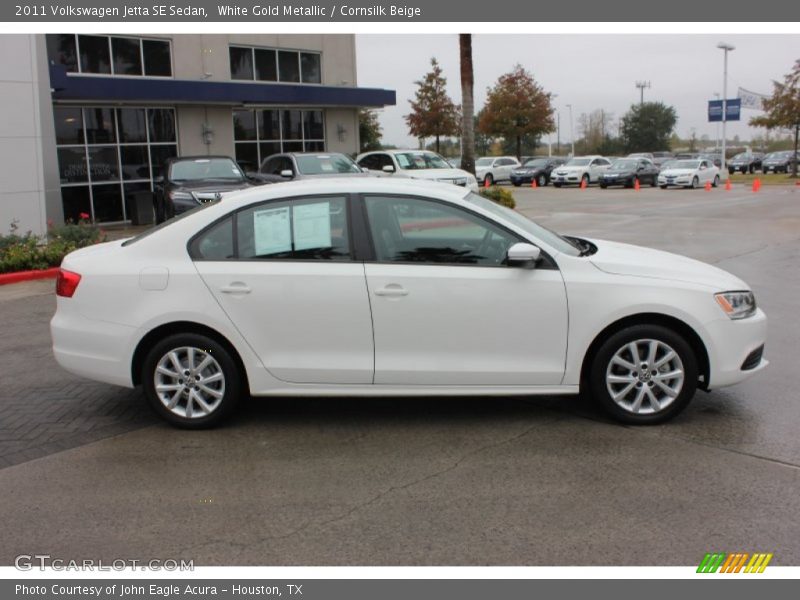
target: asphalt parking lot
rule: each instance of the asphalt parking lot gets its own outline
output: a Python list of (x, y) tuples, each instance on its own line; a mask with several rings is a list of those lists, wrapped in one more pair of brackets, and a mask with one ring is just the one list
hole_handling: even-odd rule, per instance
[(797, 389), (800, 276), (800, 187), (765, 187), (756, 194), (745, 188), (711, 190), (514, 189), (520, 211), (559, 231), (652, 246), (714, 263), (748, 281), (771, 320), (766, 355), (772, 365), (764, 372), (739, 386), (699, 395), (685, 413), (666, 425), (639, 429), (611, 423), (582, 398), (250, 400), (225, 428), (193, 433), (173, 429), (152, 417), (139, 392), (83, 381), (58, 369), (49, 351), (48, 322), (55, 305), (50, 282), (0, 288), (0, 312), (5, 330), (0, 341), (0, 503), (4, 511), (0, 564), (11, 564), (16, 554), (47, 554), (65, 559), (184, 558), (201, 565), (692, 565), (708, 551), (774, 552), (773, 564), (800, 564), (800, 410)]

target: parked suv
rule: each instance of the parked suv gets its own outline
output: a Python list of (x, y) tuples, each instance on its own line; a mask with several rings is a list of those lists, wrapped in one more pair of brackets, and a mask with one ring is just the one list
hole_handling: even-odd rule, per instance
[(763, 153), (758, 152), (754, 153), (743, 152), (736, 155), (727, 162), (728, 173), (732, 174), (739, 171), (743, 173), (753, 173), (757, 170), (761, 170), (764, 156)]
[(320, 178), (340, 176), (363, 176), (367, 174), (350, 157), (341, 153), (315, 153), (309, 152), (301, 153), (291, 153), (275, 154), (267, 157), (262, 163), (259, 170), (259, 174), (290, 180), (296, 180), (312, 178)]
[(246, 175), (235, 161), (227, 156), (190, 156), (172, 158), (166, 161), (163, 170), (163, 179), (158, 180), (155, 185), (153, 199), (156, 222), (161, 223), (168, 219), (206, 203), (221, 199), (223, 193), (243, 189), (266, 182), (254, 180)]
[(510, 181), (512, 170), (520, 166), (520, 162), (515, 157), (505, 156), (499, 157), (481, 157), (475, 162), (477, 180), (482, 182), (485, 185), (490, 185), (504, 181)]

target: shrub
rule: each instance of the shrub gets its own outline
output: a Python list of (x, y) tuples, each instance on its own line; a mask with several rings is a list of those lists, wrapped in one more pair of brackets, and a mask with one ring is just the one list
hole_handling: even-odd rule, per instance
[(23, 235), (17, 233), (17, 222), (12, 222), (9, 235), (0, 236), (0, 273), (30, 270), (38, 270), (58, 266), (66, 254), (76, 249), (106, 240), (106, 236), (102, 231), (86, 219), (82, 219), (77, 223), (70, 223), (57, 227), (50, 226), (47, 237), (34, 236), (30, 231)]
[(493, 186), (488, 188), (482, 188), (479, 194), (497, 203), (512, 209), (516, 206), (515, 200), (513, 194), (507, 190), (497, 186)]

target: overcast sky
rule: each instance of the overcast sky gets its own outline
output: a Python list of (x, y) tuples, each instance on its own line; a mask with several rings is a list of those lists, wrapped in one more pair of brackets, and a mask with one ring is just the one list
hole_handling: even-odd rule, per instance
[[(781, 80), (800, 56), (800, 36), (794, 35), (566, 35), (515, 35), (477, 34), (473, 37), (476, 113), (485, 102), (486, 88), (520, 62), (548, 92), (556, 94), (555, 107), (561, 114), (561, 143), (569, 142), (569, 114), (566, 104), (572, 104), (575, 138), (579, 137), (578, 115), (600, 108), (613, 112), (617, 121), (639, 97), (636, 80), (650, 80), (652, 88), (645, 90), (645, 100), (664, 102), (675, 107), (678, 115), (677, 132), (681, 137), (688, 137), (692, 128), (696, 128), (698, 138), (705, 134), (716, 139), (716, 125), (707, 121), (707, 100), (722, 92), (723, 52), (715, 47), (720, 40), (732, 44), (737, 48), (729, 54), (728, 97), (733, 99), (739, 86), (754, 92), (771, 93), (773, 79)], [(416, 90), (415, 82), (429, 70), (431, 56), (438, 59), (448, 80), (448, 92), (458, 105), (461, 101), (457, 35), (385, 35), (357, 34), (358, 82), (360, 86), (394, 89), (397, 93), (397, 106), (384, 109), (380, 114), (384, 143), (416, 147), (416, 141), (409, 135), (403, 116), (409, 112), (409, 100)], [(742, 109), (743, 122), (728, 122), (729, 139), (736, 135), (748, 139), (759, 131), (746, 125), (747, 119), (760, 113)]]

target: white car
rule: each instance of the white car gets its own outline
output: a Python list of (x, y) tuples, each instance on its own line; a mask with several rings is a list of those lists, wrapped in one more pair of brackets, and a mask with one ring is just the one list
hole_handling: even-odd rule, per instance
[(477, 180), (485, 184), (492, 185), (492, 184), (511, 180), (511, 173), (513, 169), (520, 167), (520, 163), (515, 157), (505, 156), (500, 157), (481, 157), (475, 162), (476, 174)]
[(477, 192), (478, 186), (476, 178), (470, 173), (462, 169), (454, 168), (442, 157), (434, 152), (421, 150), (384, 150), (364, 153), (359, 155), (356, 160), (359, 166), (366, 169), (375, 176), (382, 177), (421, 179), (454, 184)]
[(720, 180), (720, 170), (710, 159), (688, 159), (686, 160), (676, 160), (660, 172), (658, 178), (658, 183), (661, 189), (665, 189), (670, 186), (693, 188), (704, 186), (709, 181), (713, 187), (718, 187)]
[(601, 156), (593, 155), (572, 158), (568, 162), (552, 171), (551, 176), (551, 181), (555, 187), (560, 187), (563, 185), (575, 184), (579, 185), (599, 182), (601, 175), (611, 167), (611, 160)]
[(205, 427), (217, 422), (231, 411), (240, 396), (412, 396), (576, 394), (585, 388), (614, 418), (631, 423), (656, 423), (674, 416), (688, 404), (698, 387), (713, 389), (741, 382), (768, 365), (763, 357), (767, 320), (746, 283), (719, 268), (673, 254), (619, 243), (559, 236), (516, 212), (457, 186), (375, 178), (306, 180), (232, 193), (127, 240), (104, 243), (71, 252), (64, 260), (57, 281), (57, 310), (50, 324), (56, 361), (68, 371), (100, 381), (130, 387), (141, 385), (149, 402), (162, 417), (181, 427)]

